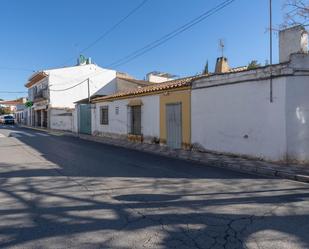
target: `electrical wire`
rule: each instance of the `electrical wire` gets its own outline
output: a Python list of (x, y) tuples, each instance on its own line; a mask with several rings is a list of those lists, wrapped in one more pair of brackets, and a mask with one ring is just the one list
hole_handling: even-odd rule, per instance
[(82, 84), (88, 80), (88, 79), (89, 78), (85, 79), (82, 81), (70, 87), (63, 89), (49, 89), (49, 91), (54, 91), (55, 92), (66, 91), (72, 89)]
[(112, 63), (107, 65), (107, 67), (117, 67), (121, 65), (125, 64), (146, 53), (159, 46), (171, 39), (180, 34), (209, 17), (215, 14), (221, 10), (234, 2), (236, 0), (226, 0), (213, 8), (209, 10), (187, 23), (183, 25), (171, 32), (152, 42), (141, 48), (122, 58), (117, 60), (116, 61)]
[[(92, 42), (86, 47), (79, 51), (79, 55), (80, 54), (84, 52), (94, 46), (100, 41), (110, 34), (111, 33), (126, 20), (136, 12), (144, 5), (150, 0), (143, 0), (143, 1), (128, 13), (127, 15), (120, 19), (120, 20), (107, 30), (105, 32)], [(64, 65), (76, 57), (72, 57), (65, 62), (63, 63)]]
[(35, 72), (35, 70), (33, 69), (23, 68), (15, 67), (17, 68), (13, 67), (10, 67), (0, 66), (0, 70), (7, 70), (22, 71), (28, 71)]
[(19, 94), (28, 93), (25, 91), (15, 91), (17, 92), (11, 91), (0, 91), (0, 93), (9, 94)]
[[(109, 67), (117, 67), (121, 65), (125, 64), (136, 58), (157, 47), (185, 31), (204, 20), (209, 17), (215, 14), (224, 8), (231, 4), (237, 0), (226, 0), (224, 1), (213, 8), (207, 11), (195, 18), (189, 22), (183, 25), (171, 32), (152, 42), (145, 46), (140, 49), (139, 49), (117, 61), (106, 66)], [(50, 89), (50, 91), (66, 91), (76, 87), (82, 84), (90, 78), (88, 78), (70, 87), (63, 89)], [(106, 72), (101, 72), (99, 73), (93, 73), (86, 76), (95, 75), (99, 75)]]

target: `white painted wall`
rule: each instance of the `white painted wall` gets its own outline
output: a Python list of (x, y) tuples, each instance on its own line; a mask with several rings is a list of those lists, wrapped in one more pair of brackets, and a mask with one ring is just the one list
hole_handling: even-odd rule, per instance
[[(281, 160), (285, 159), (286, 146), (285, 125), (285, 78), (279, 78), (273, 81), (274, 85), (274, 103), (271, 104), (269, 100), (269, 80), (257, 81), (212, 87), (192, 90), (192, 143), (197, 143), (208, 150), (236, 154), (246, 155), (271, 160)], [(199, 81), (199, 84), (194, 86), (202, 86), (207, 84), (207, 80), (203, 81)]]
[[(78, 86), (66, 91), (54, 91), (57, 90), (62, 90), (71, 87), (88, 78), (90, 79), (90, 95), (96, 93), (100, 90), (100, 94), (110, 94), (114, 93), (114, 89), (113, 84), (108, 84), (115, 79), (116, 75), (116, 71), (101, 68), (93, 64), (89, 65), (85, 65), (73, 67), (63, 68), (51, 70), (47, 70), (46, 73), (49, 74), (49, 81), (50, 103), (51, 107), (62, 108), (74, 108), (75, 105), (74, 102), (84, 99), (88, 97), (88, 89), (87, 82), (82, 83)], [(107, 85), (106, 89), (102, 88)]]
[(204, 149), (227, 153), (247, 155), (277, 161), (284, 160), (309, 163), (309, 55), (302, 53), (291, 55), (289, 63), (278, 65), (273, 67), (274, 78), (273, 83), (274, 103), (269, 103), (269, 79), (265, 79), (269, 68), (265, 68), (232, 74), (219, 75), (199, 80), (193, 83), (192, 98), (192, 143), (199, 143)]
[(73, 125), (72, 132), (77, 133), (78, 131), (78, 112), (77, 108), (79, 107), (75, 106), (75, 108), (72, 113), (72, 123)]
[(52, 109), (49, 111), (50, 119), (50, 127), (51, 129), (68, 131), (72, 131), (73, 129), (73, 113), (72, 115), (73, 110), (57, 109)]
[[(105, 95), (115, 93), (116, 89), (116, 71), (102, 68), (93, 64), (85, 65), (63, 68), (47, 70), (44, 71), (48, 76), (29, 88), (28, 92), (31, 100), (33, 97), (33, 87), (40, 89), (47, 84), (49, 92), (49, 99), (47, 103), (49, 104), (49, 109), (53, 110), (53, 108), (61, 109), (70, 108), (75, 108), (75, 102), (84, 99), (88, 97), (88, 85), (86, 81), (88, 77), (90, 80), (90, 95), (97, 94), (101, 94)], [(77, 131), (77, 122), (72, 115), (71, 119), (65, 116), (54, 115), (52, 110), (48, 117), (49, 119), (50, 128), (53, 129)], [(83, 81), (79, 86), (73, 87)], [(72, 127), (69, 130), (68, 127)], [(71, 87), (74, 88), (67, 89)]]
[(296, 53), (307, 53), (308, 51), (308, 34), (303, 26), (299, 25), (300, 26), (296, 26), (283, 30), (282, 29), (279, 33), (279, 59), (280, 63), (282, 62), (286, 62), (290, 60), (290, 55)]
[(142, 132), (145, 138), (147, 136), (159, 138), (160, 136), (160, 96), (158, 95), (154, 95), (152, 96), (146, 96), (141, 98), (142, 102), (143, 102), (142, 111)]
[[(112, 134), (116, 136), (126, 136), (128, 133), (129, 124), (128, 126), (128, 104), (131, 99), (127, 99), (123, 100), (117, 100), (110, 102), (102, 102), (96, 104), (92, 114), (92, 130), (93, 134), (98, 134), (105, 135)], [(159, 98), (158, 94), (153, 96), (145, 96), (140, 98), (143, 104), (142, 107), (142, 134), (146, 137), (159, 137), (160, 132), (159, 127)], [(107, 106), (109, 107), (109, 125), (100, 125), (100, 107)], [(119, 115), (116, 114), (116, 107), (119, 107)]]
[[(106, 133), (116, 134), (121, 135), (127, 134), (127, 118), (128, 114), (127, 105), (127, 101), (125, 100), (117, 100), (119, 101), (108, 102), (98, 103), (95, 105), (95, 109), (93, 109), (92, 122), (92, 129), (93, 133), (97, 133), (97, 132), (105, 134)], [(100, 122), (100, 108), (103, 106), (108, 106), (109, 110), (108, 109), (109, 115), (109, 124), (107, 125), (101, 125)], [(115, 112), (115, 108), (119, 106), (119, 112), (118, 116)]]
[(309, 162), (309, 96), (309, 77), (296, 76), (288, 78), (287, 83), (287, 100), (286, 104), (287, 126), (287, 156), (290, 161), (302, 161)]
[(147, 75), (147, 81), (155, 83), (160, 83), (173, 80), (173, 78), (170, 78), (157, 75), (151, 73)]
[(309, 77), (308, 73), (309, 65), (309, 56), (298, 54), (291, 57), (292, 60), (290, 66), (297, 70), (294, 76), (287, 79), (286, 92), (286, 111), (287, 133), (287, 158), (291, 161), (309, 162), (309, 91)]

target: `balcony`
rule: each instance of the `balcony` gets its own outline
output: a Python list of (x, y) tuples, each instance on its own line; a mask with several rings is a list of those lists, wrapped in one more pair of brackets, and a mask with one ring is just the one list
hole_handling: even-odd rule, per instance
[(33, 97), (33, 101), (36, 102), (42, 100), (48, 100), (49, 98), (49, 93), (47, 89), (42, 89), (44, 90), (41, 90), (35, 93)]

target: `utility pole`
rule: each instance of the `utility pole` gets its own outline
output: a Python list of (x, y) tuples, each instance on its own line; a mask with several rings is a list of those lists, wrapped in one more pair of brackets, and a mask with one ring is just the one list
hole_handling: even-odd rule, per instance
[(272, 0), (269, 0), (269, 19), (270, 31), (269, 42), (269, 46), (270, 52), (269, 50), (270, 67), (269, 65), (270, 73), (270, 101), (272, 104), (273, 100), (273, 81), (272, 72), (272, 68), (273, 60), (272, 62), (273, 57), (272, 38), (272, 5)]
[(88, 77), (87, 79), (88, 93), (88, 103), (90, 103), (90, 80)]

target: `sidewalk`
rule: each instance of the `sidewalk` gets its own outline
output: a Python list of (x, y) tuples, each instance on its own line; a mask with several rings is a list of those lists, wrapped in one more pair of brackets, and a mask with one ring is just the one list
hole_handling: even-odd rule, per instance
[[(87, 140), (136, 150), (143, 151), (154, 154), (196, 162), (210, 166), (226, 168), (238, 171), (262, 175), (277, 177), (309, 183), (309, 165), (284, 164), (280, 164), (257, 160), (215, 153), (180, 150), (175, 150), (155, 144), (137, 143), (129, 141), (82, 134), (76, 134), (69, 132), (62, 132), (65, 135), (75, 136)], [(22, 127), (43, 131), (60, 133), (56, 131), (38, 128), (24, 126)]]

